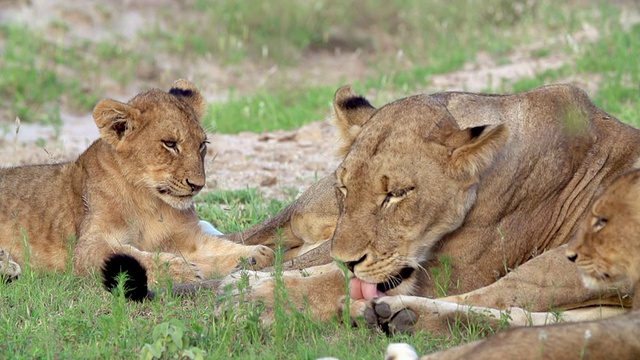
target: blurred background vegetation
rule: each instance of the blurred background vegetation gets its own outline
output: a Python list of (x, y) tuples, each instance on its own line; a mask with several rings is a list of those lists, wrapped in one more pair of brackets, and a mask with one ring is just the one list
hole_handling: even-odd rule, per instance
[[(435, 0), (319, 0), (243, 1), (229, 0), (147, 1), (132, 3), (87, 1), (52, 2), (51, 11), (32, 19), (12, 15), (18, 5), (0, 5), (9, 8), (0, 19), (0, 107), (3, 120), (12, 121), (16, 115), (23, 120), (56, 124), (69, 112), (87, 113), (102, 96), (127, 95), (150, 86), (166, 87), (176, 77), (188, 77), (209, 91), (213, 106), (208, 122), (216, 131), (232, 133), (245, 130), (254, 131), (295, 128), (307, 122), (323, 119), (330, 110), (330, 103), (334, 90), (345, 83), (353, 83), (360, 92), (386, 94), (389, 99), (414, 92), (450, 90), (430, 84), (431, 77), (491, 61), (497, 67), (527, 59), (561, 59), (564, 63), (548, 71), (543, 66), (540, 73), (466, 90), (481, 91), (521, 91), (545, 83), (580, 77), (598, 82), (589, 86), (600, 106), (630, 121), (637, 117), (638, 67), (637, 57), (640, 47), (640, 27), (626, 13), (634, 13), (636, 4), (577, 0), (561, 2), (546, 0), (459, 0), (446, 2)], [(465, 88), (452, 81), (454, 89)]]

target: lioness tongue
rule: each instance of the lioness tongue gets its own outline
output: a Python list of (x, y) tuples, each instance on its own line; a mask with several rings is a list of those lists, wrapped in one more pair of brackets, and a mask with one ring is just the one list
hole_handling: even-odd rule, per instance
[(352, 299), (357, 300), (367, 300), (379, 297), (385, 296), (386, 294), (377, 290), (377, 287), (375, 283), (371, 283), (365, 282), (355, 277), (350, 280), (350, 295)]

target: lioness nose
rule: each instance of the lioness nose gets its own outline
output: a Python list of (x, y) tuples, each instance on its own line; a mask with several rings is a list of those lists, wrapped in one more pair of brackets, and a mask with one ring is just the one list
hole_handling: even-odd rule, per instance
[(204, 186), (204, 185), (195, 184), (193, 183), (188, 179), (186, 179), (186, 183), (191, 187), (192, 191), (197, 191), (201, 190)]
[(576, 253), (567, 252), (566, 254), (568, 259), (572, 262), (575, 262), (578, 256), (578, 254)]
[(359, 263), (363, 262), (366, 258), (366, 254), (359, 259), (355, 261), (346, 261), (345, 264), (352, 273), (354, 272), (354, 267)]

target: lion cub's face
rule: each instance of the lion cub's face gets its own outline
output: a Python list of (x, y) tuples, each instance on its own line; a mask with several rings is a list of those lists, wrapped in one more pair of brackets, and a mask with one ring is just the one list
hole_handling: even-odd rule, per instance
[(489, 166), (506, 141), (507, 133), (503, 126), (488, 129), (460, 130), (446, 108), (425, 94), (397, 101), (376, 110), (363, 98), (353, 95), (348, 87), (337, 91), (335, 103), (336, 119), (345, 141), (346, 156), (336, 173), (336, 190), (340, 214), (332, 242), (331, 254), (336, 260), (344, 261), (357, 277), (367, 283), (376, 283), (378, 290), (391, 294), (411, 294), (420, 264), (431, 256), (431, 250), (441, 238), (459, 227), (474, 202), (480, 174)]
[(126, 104), (113, 100), (103, 100), (97, 104), (94, 110), (94, 119), (100, 130), (101, 138), (114, 148), (117, 161), (125, 177), (135, 186), (143, 186), (156, 196), (171, 206), (178, 209), (186, 209), (192, 206), (193, 198), (205, 185), (204, 159), (206, 152), (206, 135), (200, 124), (206, 105), (205, 101), (193, 84), (185, 80), (178, 80), (172, 86), (169, 92), (153, 89), (139, 94)]
[(636, 170), (621, 177), (603, 192), (594, 203), (589, 214), (583, 221), (576, 235), (568, 245), (567, 256), (570, 260), (575, 262), (582, 276), (585, 287), (597, 289), (628, 278), (634, 283), (640, 280), (640, 171)]

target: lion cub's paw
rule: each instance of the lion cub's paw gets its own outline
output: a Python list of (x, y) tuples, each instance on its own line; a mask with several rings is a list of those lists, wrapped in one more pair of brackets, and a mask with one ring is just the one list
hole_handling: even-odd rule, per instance
[(179, 282), (183, 283), (200, 281), (204, 279), (204, 275), (199, 266), (194, 263), (190, 262), (179, 256), (168, 253), (161, 253), (159, 256), (154, 267), (157, 270), (150, 275), (150, 282), (155, 282), (165, 276), (169, 277), (175, 282)]
[[(270, 248), (266, 246), (262, 245), (257, 245), (253, 246), (248, 246), (252, 249), (246, 259), (246, 264), (248, 269), (253, 270), (259, 270), (274, 265), (275, 257), (275, 252)], [(236, 269), (242, 268), (242, 261)]]
[(18, 278), (21, 273), (21, 269), (19, 265), (15, 262), (11, 260), (9, 254), (4, 250), (0, 248), (0, 281), (4, 281), (9, 282)]

